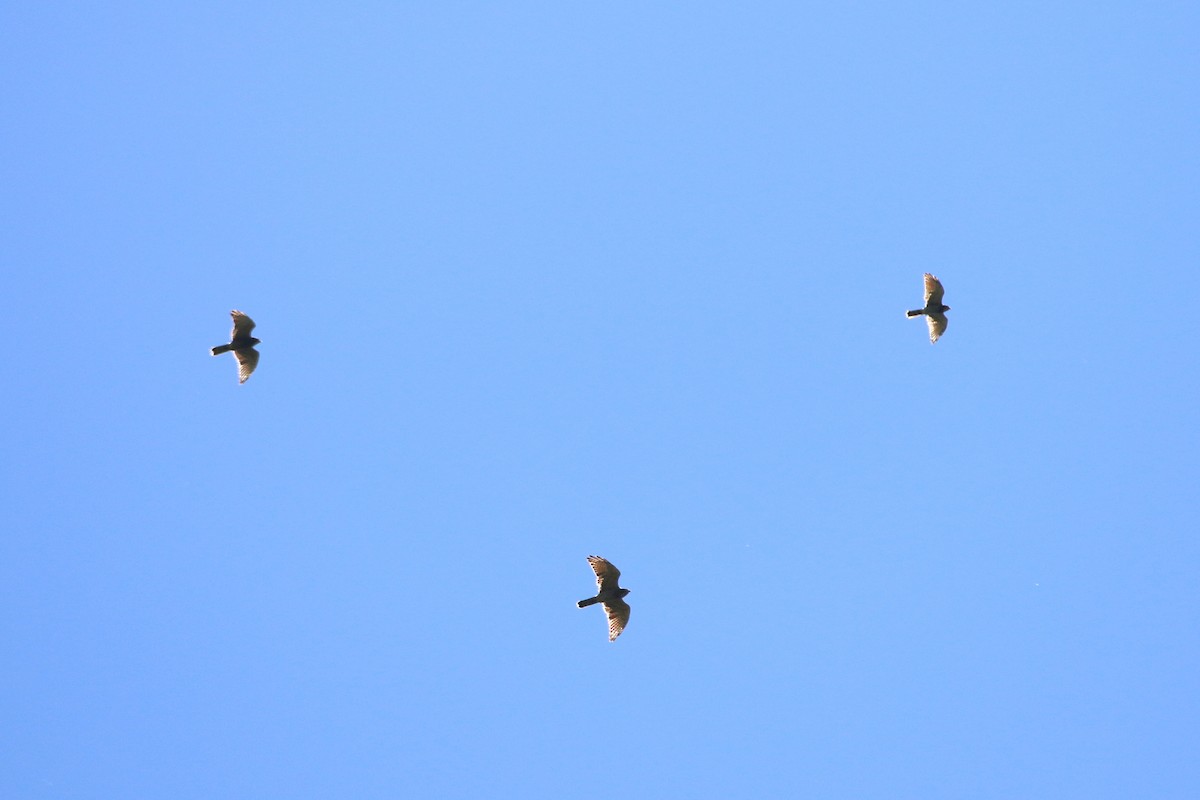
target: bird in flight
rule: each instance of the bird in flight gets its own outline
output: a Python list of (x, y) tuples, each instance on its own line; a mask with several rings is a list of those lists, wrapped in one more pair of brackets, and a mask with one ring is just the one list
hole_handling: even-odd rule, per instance
[(931, 344), (936, 342), (944, 332), (948, 324), (948, 320), (944, 313), (951, 308), (943, 304), (944, 289), (940, 281), (932, 274), (924, 273), (925, 306), (920, 309), (906, 311), (906, 315), (911, 318), (917, 316), (924, 315), (926, 318)]
[(581, 608), (598, 603), (602, 603), (609, 622), (609, 640), (613, 641), (621, 634), (628, 622), (631, 608), (623, 599), (631, 590), (618, 586), (619, 570), (607, 560), (597, 556), (588, 556), (588, 561), (596, 575), (598, 590), (596, 596), (580, 601), (576, 604)]
[(254, 321), (242, 312), (235, 310), (230, 312), (233, 320), (233, 327), (230, 343), (214, 347), (211, 351), (213, 356), (232, 351), (238, 363), (239, 383), (245, 383), (257, 366), (260, 353), (253, 348), (261, 341), (249, 335), (255, 326)]

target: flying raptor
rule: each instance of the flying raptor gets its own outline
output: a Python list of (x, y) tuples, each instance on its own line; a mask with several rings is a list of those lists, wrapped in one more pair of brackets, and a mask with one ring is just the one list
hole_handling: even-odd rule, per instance
[(213, 356), (232, 351), (238, 364), (239, 383), (245, 383), (257, 366), (260, 353), (253, 347), (261, 342), (250, 335), (255, 326), (254, 321), (242, 312), (234, 310), (230, 312), (233, 320), (233, 327), (230, 343), (211, 348), (211, 352)]
[(933, 275), (925, 272), (924, 276), (925, 298), (924, 308), (906, 311), (906, 315), (911, 318), (923, 314), (926, 318), (931, 344), (936, 342), (944, 332), (948, 324), (948, 320), (944, 312), (950, 310), (949, 306), (943, 304), (944, 289), (940, 281)]
[(596, 575), (598, 590), (596, 596), (578, 602), (577, 606), (581, 608), (598, 603), (602, 603), (609, 622), (609, 640), (613, 641), (621, 634), (628, 622), (631, 608), (623, 599), (631, 590), (618, 586), (619, 570), (607, 560), (597, 556), (588, 556), (588, 561)]

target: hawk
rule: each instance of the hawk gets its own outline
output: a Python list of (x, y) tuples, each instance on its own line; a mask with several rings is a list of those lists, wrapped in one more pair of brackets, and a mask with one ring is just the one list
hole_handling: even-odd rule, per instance
[(931, 344), (935, 343), (944, 332), (948, 324), (948, 320), (944, 313), (951, 308), (942, 303), (944, 290), (939, 280), (933, 275), (925, 272), (924, 276), (925, 298), (925, 306), (921, 309), (907, 311), (906, 316), (911, 317), (925, 315), (929, 332)]
[(255, 326), (254, 321), (242, 312), (234, 310), (230, 312), (233, 320), (233, 327), (230, 343), (212, 348), (211, 352), (213, 356), (232, 351), (238, 363), (239, 383), (245, 383), (257, 366), (260, 353), (253, 348), (261, 341), (249, 335)]
[(598, 595), (578, 602), (577, 606), (581, 608), (602, 602), (609, 622), (609, 640), (613, 641), (621, 634), (628, 622), (631, 608), (623, 599), (631, 590), (618, 586), (619, 570), (607, 560), (593, 555), (586, 558), (597, 576)]

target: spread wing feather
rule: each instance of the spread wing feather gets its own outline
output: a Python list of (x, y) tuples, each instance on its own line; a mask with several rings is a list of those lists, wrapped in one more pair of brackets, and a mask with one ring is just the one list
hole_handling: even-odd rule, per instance
[(245, 383), (258, 365), (260, 355), (258, 351), (251, 347), (233, 351), (238, 363), (239, 383)]
[(630, 607), (623, 599), (618, 598), (603, 604), (609, 623), (609, 633), (610, 641), (614, 641), (621, 633), (627, 625), (630, 614)]
[(926, 319), (931, 343), (935, 343), (945, 331), (948, 324), (948, 319), (944, 313), (938, 312), (926, 314)]
[(597, 556), (589, 556), (587, 560), (593, 569), (596, 575), (598, 588), (601, 593), (618, 588), (618, 581), (620, 574), (619, 570), (607, 560)]
[(929, 273), (924, 274), (925, 297), (926, 307), (931, 305), (938, 306), (943, 304), (944, 289), (939, 280), (933, 275)]
[(240, 338), (248, 338), (255, 326), (254, 321), (244, 313), (234, 309), (231, 313), (233, 321), (233, 327), (231, 336), (231, 340), (236, 340)]

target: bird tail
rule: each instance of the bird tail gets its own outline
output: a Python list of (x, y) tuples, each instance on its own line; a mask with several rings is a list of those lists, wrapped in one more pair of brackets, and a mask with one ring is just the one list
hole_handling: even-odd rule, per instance
[(593, 597), (584, 600), (578, 601), (577, 605), (580, 609), (600, 602), (599, 597)]
[(911, 318), (912, 317), (919, 316), (925, 314), (925, 311), (922, 309), (915, 310), (909, 310), (906, 312), (906, 316)]
[(227, 352), (231, 351), (233, 348), (231, 344), (226, 344), (221, 346), (213, 347), (211, 350), (212, 355), (215, 356)]

